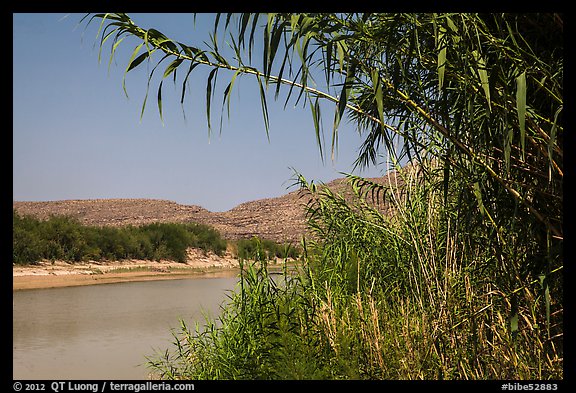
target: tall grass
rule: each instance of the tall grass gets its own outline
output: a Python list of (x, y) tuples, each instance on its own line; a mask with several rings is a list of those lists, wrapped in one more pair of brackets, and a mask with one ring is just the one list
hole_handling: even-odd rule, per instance
[[(538, 379), (563, 378), (562, 303), (558, 286), (544, 281), (561, 281), (561, 265), (552, 269), (546, 277), (529, 272), (510, 276), (510, 272), (526, 270), (532, 245), (514, 244), (514, 232), (504, 230), (498, 235), (507, 240), (505, 250), (497, 237), (491, 241), (485, 240), (493, 227), (489, 224), (471, 226), (457, 205), (460, 188), (450, 189), (447, 200), (444, 190), (430, 182), (422, 182), (416, 171), (403, 171), (397, 184), (378, 185), (356, 177), (349, 178), (357, 197), (352, 203), (324, 188), (316, 188), (299, 179), (312, 198), (306, 209), (313, 240), (304, 241), (304, 257), (297, 274), (285, 274), (278, 284), (267, 272), (266, 265), (247, 267), (241, 277), (239, 288), (232, 294), (220, 317), (192, 330), (185, 325), (176, 333), (176, 350), (150, 360), (150, 365), (161, 378), (270, 379)], [(383, 195), (394, 214), (382, 214), (369, 200), (374, 191)]]

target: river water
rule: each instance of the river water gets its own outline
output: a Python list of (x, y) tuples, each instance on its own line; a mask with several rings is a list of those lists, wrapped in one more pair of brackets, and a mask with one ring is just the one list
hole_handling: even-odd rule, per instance
[(222, 303), (236, 286), (238, 279), (234, 277), (201, 278), (123, 283), (75, 287), (18, 291), (13, 293), (13, 379), (104, 379), (108, 380), (129, 379), (148, 379), (150, 371), (146, 366), (146, 356), (154, 355), (156, 351), (173, 350), (171, 329), (178, 329), (180, 319), (184, 319), (190, 328), (197, 321), (202, 324), (205, 320), (204, 315), (217, 316)]

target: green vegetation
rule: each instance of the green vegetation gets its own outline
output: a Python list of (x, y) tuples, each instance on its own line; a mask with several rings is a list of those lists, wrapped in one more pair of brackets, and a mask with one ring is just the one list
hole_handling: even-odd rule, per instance
[(73, 218), (62, 216), (54, 216), (44, 221), (28, 216), (21, 216), (13, 209), (13, 263), (20, 264), (34, 263), (43, 260), (63, 260), (75, 262), (90, 260), (107, 260), (138, 259), (155, 260), (166, 259), (182, 262), (186, 260), (186, 249), (191, 247), (213, 252), (221, 256), (226, 250), (227, 243), (215, 229), (206, 225), (191, 223), (184, 224), (166, 223), (154, 223), (138, 227), (130, 226), (116, 228), (108, 227), (84, 226)]
[[(275, 98), (285, 95), (309, 106), (320, 153), (324, 157), (323, 124), (331, 124), (332, 154), (337, 148), (339, 123), (346, 114), (356, 125), (363, 139), (356, 163), (360, 167), (385, 163), (394, 170), (410, 162), (398, 181), (382, 186), (354, 176), (348, 176), (357, 198), (349, 202), (325, 190), (318, 190), (298, 175), (298, 183), (312, 197), (306, 208), (309, 226), (317, 241), (303, 240), (303, 260), (296, 275), (285, 273), (283, 280), (270, 276), (265, 261), (243, 268), (239, 291), (232, 295), (218, 320), (191, 329), (183, 321), (173, 349), (148, 360), (160, 377), (170, 379), (563, 379), (563, 16), (559, 14), (398, 14), (357, 13), (351, 14), (218, 14), (210, 40), (202, 48), (173, 41), (155, 29), (142, 29), (127, 14), (95, 14), (87, 22), (101, 18), (100, 47), (111, 45), (110, 63), (127, 36), (140, 42), (131, 53), (124, 75), (148, 69), (148, 87), (158, 83), (158, 109), (162, 117), (162, 88), (165, 77), (182, 84), (182, 102), (190, 73), (196, 68), (207, 68), (206, 111), (209, 130), (212, 98), (218, 75), (230, 73), (230, 81), (223, 91), (222, 112), (229, 102), (237, 76), (250, 76), (258, 83), (265, 129), (270, 131), (266, 88), (275, 88)], [(366, 197), (391, 208), (388, 215), (369, 207)], [(321, 121), (325, 102), (335, 107), (333, 120)], [(152, 74), (165, 59), (164, 73), (155, 80)]]
[[(154, 223), (141, 226), (107, 227), (85, 226), (75, 219), (64, 216), (53, 216), (43, 221), (30, 216), (22, 216), (13, 209), (13, 264), (32, 264), (44, 260), (63, 260), (73, 262), (92, 260), (110, 260), (133, 259), (156, 260), (164, 259), (185, 262), (188, 248), (196, 248), (222, 256), (228, 246), (228, 242), (222, 238), (219, 232), (210, 226), (196, 223), (179, 224), (175, 223)], [(299, 248), (288, 245), (282, 245), (270, 240), (254, 237), (250, 239), (242, 239), (231, 244), (234, 253), (238, 258), (247, 260), (260, 259), (270, 260), (288, 258), (297, 259), (300, 255)]]
[[(505, 282), (506, 271), (514, 267), (495, 264), (496, 240), (490, 248), (478, 240), (491, 231), (488, 226), (480, 226), (470, 232), (462, 231), (467, 224), (458, 218), (457, 197), (448, 204), (443, 204), (443, 192), (412, 177), (405, 179), (408, 185), (401, 189), (369, 183), (359, 178), (349, 177), (356, 190), (357, 202), (352, 204), (325, 189), (320, 191), (302, 181), (305, 188), (314, 198), (307, 207), (309, 226), (322, 241), (307, 243), (304, 260), (297, 274), (285, 272), (281, 283), (269, 273), (266, 265), (249, 264), (242, 272), (240, 288), (225, 306), (220, 317), (192, 328), (182, 321), (181, 329), (175, 333), (175, 351), (161, 353), (149, 358), (149, 365), (161, 378), (174, 379), (522, 379), (546, 379), (562, 377), (562, 299), (557, 297), (560, 268), (551, 271), (548, 283), (541, 277)], [(366, 194), (374, 189), (387, 190), (395, 215), (385, 216), (364, 202)], [(507, 258), (519, 267), (530, 263), (531, 251), (523, 244), (511, 244), (516, 256)]]
[(300, 251), (298, 248), (288, 244), (283, 245), (267, 239), (261, 239), (258, 237), (253, 237), (250, 239), (241, 239), (236, 242), (236, 254), (238, 258), (246, 260), (270, 260), (290, 258), (291, 259), (297, 259), (300, 255)]

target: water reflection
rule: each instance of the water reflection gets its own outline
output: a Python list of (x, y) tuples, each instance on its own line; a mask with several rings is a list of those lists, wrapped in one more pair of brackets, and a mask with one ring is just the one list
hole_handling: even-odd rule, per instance
[(170, 347), (172, 339), (170, 328), (178, 328), (180, 317), (192, 326), (195, 321), (204, 322), (204, 313), (215, 316), (230, 290), (234, 290), (238, 280), (234, 277), (220, 278), (196, 278), (192, 279), (138, 282), (50, 289), (30, 290), (14, 292), (13, 321), (13, 379), (146, 379), (148, 371), (144, 365), (146, 356), (153, 354), (156, 349), (162, 350)]

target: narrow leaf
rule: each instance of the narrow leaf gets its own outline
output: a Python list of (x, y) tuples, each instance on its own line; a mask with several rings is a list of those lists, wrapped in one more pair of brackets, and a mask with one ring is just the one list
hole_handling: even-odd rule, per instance
[(136, 65), (132, 66), (135, 60), (135, 58), (140, 49), (143, 45), (143, 43), (138, 45), (137, 45), (133, 51), (124, 74), (122, 84), (125, 95), (128, 97), (128, 94), (126, 89), (125, 82), (126, 74), (132, 69), (143, 61), (145, 57), (139, 56), (139, 58), (142, 57)]
[(218, 68), (214, 68), (210, 73), (207, 81), (206, 100), (206, 113), (207, 117), (208, 127), (209, 135), (211, 131), (211, 109), (212, 87), (212, 81), (218, 70)]
[(163, 81), (161, 81), (159, 85), (157, 97), (158, 107), (160, 118), (163, 126), (164, 126), (162, 108), (162, 91)]
[(242, 72), (241, 69), (240, 69), (236, 71), (232, 77), (230, 82), (224, 92), (223, 102), (222, 104), (226, 103), (227, 105), (227, 115), (229, 119), (230, 117), (230, 98), (234, 83), (238, 75)]
[(349, 68), (346, 76), (344, 84), (342, 88), (337, 107), (337, 110), (335, 115), (334, 126), (334, 132), (338, 127), (346, 107), (354, 78), (355, 71), (355, 67), (353, 64), (349, 64)]
[(481, 213), (484, 215), (485, 211), (484, 204), (483, 206), (482, 196), (479, 183), (477, 182), (475, 182), (473, 186), (474, 187), (473, 191), (478, 203), (479, 208)]
[(163, 78), (165, 78), (168, 76), (177, 69), (177, 68), (183, 61), (183, 59), (179, 58), (180, 59), (176, 59), (169, 64), (164, 73)]
[(550, 163), (549, 168), (549, 181), (551, 181), (551, 172), (553, 165), (553, 148), (556, 143), (556, 139), (557, 119), (564, 106), (560, 106), (556, 112), (555, 112), (553, 125), (552, 126), (548, 143), (548, 154)]
[(448, 200), (448, 194), (450, 179), (450, 168), (449, 153), (447, 153), (444, 160), (443, 167), (443, 189), (444, 205), (447, 206)]
[(504, 145), (504, 154), (506, 170), (507, 174), (509, 175), (510, 169), (510, 156), (513, 137), (513, 130), (514, 129), (510, 128), (505, 138)]
[(320, 151), (320, 155), (322, 162), (324, 162), (323, 149), (322, 144), (320, 124), (320, 113), (319, 100), (317, 96), (315, 97), (314, 103), (309, 99), (311, 112), (312, 113), (315, 130), (316, 138), (317, 143)]
[(384, 123), (383, 99), (382, 86), (380, 79), (379, 73), (377, 69), (372, 69), (371, 76), (374, 94), (380, 121)]
[(526, 82), (526, 73), (525, 71), (517, 77), (516, 80), (517, 89), (516, 94), (516, 99), (517, 109), (520, 131), (522, 154), (522, 159), (524, 159), (525, 151), (525, 137), (526, 133), (525, 128), (526, 106), (526, 95), (527, 91)]
[(269, 141), (270, 141), (269, 134), (269, 121), (265, 91), (263, 86), (262, 81), (259, 75), (257, 75), (257, 79), (259, 84), (260, 92), (261, 105), (263, 117), (266, 133), (268, 140)]
[(126, 72), (129, 72), (140, 64), (148, 57), (150, 53), (147, 51), (140, 55), (135, 59), (132, 61), (131, 61), (126, 70)]
[(490, 90), (489, 83), (488, 74), (485, 61), (476, 49), (472, 53), (476, 62), (477, 66), (476, 70), (479, 76), (481, 83), (483, 89), (489, 106), (489, 110), (491, 110)]
[(438, 41), (438, 56), (437, 63), (439, 86), (439, 90), (441, 91), (443, 86), (445, 70), (446, 59), (446, 55), (447, 49), (445, 41), (445, 36), (446, 30), (442, 26), (439, 28)]
[(333, 71), (332, 70), (332, 48), (333, 44), (332, 41), (329, 41), (326, 46), (325, 52), (326, 56), (325, 65), (325, 73), (326, 83), (328, 87), (330, 84), (330, 77)]
[(346, 44), (342, 41), (337, 41), (336, 43), (338, 59), (340, 68), (340, 72), (342, 72), (344, 67), (344, 63), (345, 51)]

